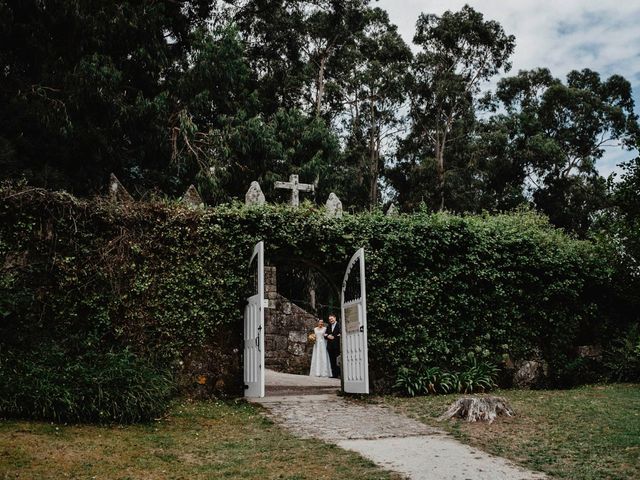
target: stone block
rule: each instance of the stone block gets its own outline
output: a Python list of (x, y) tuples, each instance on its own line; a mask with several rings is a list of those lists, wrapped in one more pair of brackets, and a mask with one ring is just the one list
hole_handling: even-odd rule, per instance
[(597, 360), (602, 360), (602, 350), (603, 352), (602, 346), (598, 345), (583, 345), (576, 348), (578, 356), (582, 358), (587, 358)]
[(180, 201), (184, 204), (190, 208), (204, 208), (204, 202), (194, 185), (192, 183), (189, 187), (183, 196)]
[(109, 194), (110, 200), (116, 203), (129, 203), (134, 201), (132, 197), (113, 173), (111, 172), (109, 182)]
[(335, 217), (342, 217), (343, 208), (342, 203), (339, 199), (335, 193), (331, 192), (325, 205), (326, 209), (326, 216), (330, 218)]
[(513, 380), (514, 385), (519, 388), (532, 388), (540, 385), (548, 373), (548, 365), (544, 360), (538, 359), (522, 361), (516, 363), (516, 371)]
[(285, 350), (287, 348), (288, 340), (287, 342), (287, 337), (281, 336), (277, 336), (273, 338), (275, 339), (274, 350), (281, 351)]
[(275, 349), (276, 341), (275, 343), (275, 338), (273, 335), (269, 335), (265, 327), (265, 354), (271, 354)]
[(266, 200), (264, 195), (258, 182), (257, 181), (253, 181), (250, 186), (245, 196), (245, 205), (264, 205)]
[(305, 344), (301, 343), (293, 343), (293, 342), (288, 344), (287, 351), (296, 356), (301, 356), (305, 354)]
[(306, 331), (290, 331), (288, 335), (289, 342), (300, 343), (306, 343), (307, 341), (307, 335)]

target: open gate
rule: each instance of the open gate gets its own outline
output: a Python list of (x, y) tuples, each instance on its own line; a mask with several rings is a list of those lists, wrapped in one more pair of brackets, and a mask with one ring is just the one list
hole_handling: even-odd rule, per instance
[(244, 312), (244, 379), (245, 397), (260, 398), (265, 396), (265, 375), (264, 328), (264, 310), (265, 306), (264, 289), (264, 244), (261, 240), (255, 247), (249, 263), (253, 278), (253, 295), (248, 297)]
[(360, 248), (353, 256), (348, 264), (343, 280), (341, 296), (341, 316), (342, 320), (341, 347), (341, 366), (344, 392), (369, 394), (368, 352), (367, 341), (367, 317), (365, 271), (365, 260), (364, 249)]

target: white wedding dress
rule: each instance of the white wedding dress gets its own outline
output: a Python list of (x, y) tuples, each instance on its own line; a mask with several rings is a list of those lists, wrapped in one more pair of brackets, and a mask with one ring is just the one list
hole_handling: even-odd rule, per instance
[(332, 375), (329, 356), (326, 345), (326, 341), (324, 335), (326, 331), (326, 327), (321, 328), (315, 327), (314, 331), (316, 339), (313, 349), (310, 372), (309, 375), (319, 377), (331, 377)]

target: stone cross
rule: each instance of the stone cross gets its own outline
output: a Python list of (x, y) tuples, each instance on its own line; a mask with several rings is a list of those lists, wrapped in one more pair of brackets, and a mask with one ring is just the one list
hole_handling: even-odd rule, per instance
[(275, 188), (283, 189), (287, 189), (291, 190), (291, 196), (290, 205), (294, 207), (299, 207), (299, 192), (302, 191), (314, 192), (314, 184), (309, 184), (299, 183), (298, 175), (290, 175), (289, 182), (275, 181)]

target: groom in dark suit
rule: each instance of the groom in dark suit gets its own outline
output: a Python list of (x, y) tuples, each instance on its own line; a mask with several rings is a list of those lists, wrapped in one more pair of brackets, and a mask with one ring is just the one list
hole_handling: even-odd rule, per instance
[(324, 335), (327, 343), (327, 349), (329, 356), (332, 374), (333, 378), (340, 378), (340, 369), (337, 363), (337, 358), (340, 354), (340, 338), (341, 334), (340, 325), (337, 320), (335, 315), (331, 314), (329, 317), (329, 324)]

